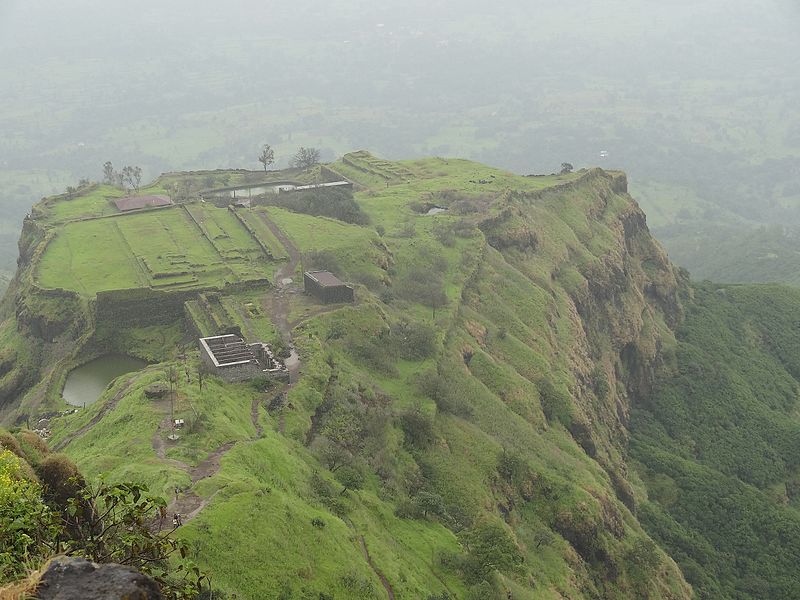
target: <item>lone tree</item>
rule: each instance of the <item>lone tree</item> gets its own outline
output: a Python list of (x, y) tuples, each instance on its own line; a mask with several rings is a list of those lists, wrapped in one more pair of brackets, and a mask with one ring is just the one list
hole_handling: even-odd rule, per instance
[(110, 185), (114, 185), (116, 182), (116, 174), (115, 170), (111, 161), (106, 161), (103, 166), (103, 182)]
[(560, 174), (563, 174), (562, 175), (571, 173), (574, 169), (573, 165), (569, 163), (565, 162), (561, 164), (561, 169)]
[(266, 174), (268, 167), (274, 163), (274, 151), (269, 144), (265, 144), (257, 160), (262, 163)]
[(306, 169), (314, 166), (318, 164), (320, 160), (320, 153), (319, 149), (311, 147), (300, 147), (294, 156), (291, 161), (292, 166), (302, 169)]
[(136, 166), (124, 166), (121, 173), (123, 183), (127, 183), (131, 189), (136, 191), (138, 194), (142, 173), (141, 167)]

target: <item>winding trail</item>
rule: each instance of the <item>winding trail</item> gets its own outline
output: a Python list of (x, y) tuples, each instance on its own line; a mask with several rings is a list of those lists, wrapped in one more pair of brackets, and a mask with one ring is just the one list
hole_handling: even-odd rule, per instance
[(257, 397), (253, 399), (251, 406), (251, 419), (256, 431), (256, 439), (259, 439), (263, 437), (264, 431), (263, 427), (259, 419), (259, 407), (264, 397), (259, 398)]
[(386, 577), (374, 564), (370, 555), (363, 535), (359, 535), (359, 540), (365, 559), (373, 571), (380, 580), (387, 594), (389, 600), (395, 600), (394, 590)]
[[(299, 358), (292, 341), (291, 330), (297, 324), (288, 322), (289, 308), (288, 294), (300, 292), (299, 286), (291, 279), (300, 263), (302, 255), (290, 239), (269, 217), (264, 211), (258, 214), (272, 233), (284, 247), (289, 257), (289, 261), (281, 266), (275, 273), (275, 287), (264, 299), (263, 304), (280, 335), (289, 348), (292, 355), (285, 361), (290, 377), (290, 383), (284, 391), (285, 394), (298, 381), (300, 364)], [(155, 433), (153, 439), (153, 448), (159, 458), (183, 470), (189, 474), (193, 485), (202, 480), (212, 476), (219, 471), (222, 458), (237, 442), (229, 442), (216, 449), (203, 461), (194, 467), (173, 459), (166, 458), (166, 445), (161, 433), (172, 425), (168, 414)], [(190, 521), (202, 511), (219, 491), (207, 499), (202, 498), (191, 489), (178, 493), (167, 509), (168, 514), (179, 513), (184, 524)], [(250, 442), (264, 437), (264, 428), (259, 419), (259, 406), (265, 398), (263, 396), (252, 399), (250, 414), (256, 435)], [(285, 418), (281, 411), (279, 418), (279, 431), (283, 434), (285, 426)], [(253, 333), (248, 319), (245, 315), (241, 315), (249, 334)]]
[[(293, 280), (302, 255), (292, 241), (272, 220), (266, 212), (259, 211), (259, 215), (271, 232), (284, 247), (290, 259), (275, 272), (275, 287), (263, 298), (263, 307), (267, 310), (276, 329), (290, 350), (290, 357), (285, 361), (291, 380), (283, 391), (284, 395), (296, 384), (300, 373), (300, 360), (292, 340), (291, 330), (302, 322), (337, 307), (318, 307), (301, 318), (289, 323), (290, 295), (302, 292), (301, 285)], [(168, 444), (165, 439), (166, 433), (172, 431), (172, 424), (168, 398), (154, 404), (164, 415), (152, 437), (151, 444), (156, 457), (166, 465), (179, 469), (188, 474), (191, 480), (191, 488), (182, 491), (178, 490), (166, 509), (168, 520), (174, 512), (180, 514), (183, 524), (192, 520), (208, 505), (220, 490), (215, 491), (209, 498), (202, 498), (191, 489), (200, 481), (213, 476), (219, 471), (222, 458), (237, 442), (229, 441), (214, 450), (202, 461), (195, 466), (179, 460), (167, 457)], [(61, 450), (76, 438), (85, 434), (117, 406), (136, 379), (135, 375), (126, 380), (113, 397), (104, 404), (100, 410), (89, 422), (54, 446), (55, 451)], [(252, 442), (264, 437), (264, 428), (259, 417), (259, 406), (265, 400), (263, 396), (252, 401), (250, 413), (256, 436), (243, 442)], [(387, 580), (373, 565), (362, 535), (360, 539), (365, 557), (384, 585), (390, 600), (394, 600), (394, 594)], [(281, 409), (278, 418), (278, 430), (282, 435), (285, 430), (285, 417)], [(241, 315), (249, 334), (253, 334), (247, 315)], [(162, 528), (165, 523), (162, 519), (151, 524), (155, 528)]]
[(289, 311), (288, 294), (299, 293), (300, 287), (292, 279), (303, 257), (295, 245), (264, 211), (259, 211), (258, 214), (270, 231), (284, 247), (289, 257), (289, 261), (280, 267), (275, 273), (275, 290), (264, 298), (264, 307), (270, 315), (274, 325), (287, 345), (291, 354), (285, 361), (290, 377), (290, 383), (296, 382), (299, 372), (299, 357), (294, 346), (291, 335), (292, 325), (288, 320)]

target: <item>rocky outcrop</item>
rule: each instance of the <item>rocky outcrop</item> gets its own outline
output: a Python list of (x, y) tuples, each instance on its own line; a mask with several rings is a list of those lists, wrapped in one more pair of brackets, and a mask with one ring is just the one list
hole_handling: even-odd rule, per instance
[(163, 597), (155, 581), (131, 568), (116, 564), (97, 564), (82, 558), (60, 557), (51, 561), (40, 579), (35, 596), (40, 600), (161, 600)]

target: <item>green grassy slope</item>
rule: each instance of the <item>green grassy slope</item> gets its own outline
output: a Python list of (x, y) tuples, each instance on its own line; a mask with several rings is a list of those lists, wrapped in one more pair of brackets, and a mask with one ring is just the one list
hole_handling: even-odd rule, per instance
[[(627, 194), (624, 175), (594, 170), (558, 177), (520, 177), (468, 161), (435, 159), (389, 163), (360, 151), (329, 166), (356, 181), (356, 198), (370, 225), (353, 225), (273, 207), (258, 207), (246, 218), (273, 222), (300, 254), (302, 263), (325, 261), (357, 287), (355, 305), (321, 307), (296, 294), (263, 289), (198, 296), (187, 305), (189, 318), (206, 333), (235, 323), (249, 339), (276, 339), (287, 322), (301, 357), (301, 378), (288, 389), (224, 384), (208, 376), (200, 390), (196, 352), (189, 343), (186, 364), (165, 347), (158, 366), (118, 379), (96, 406), (52, 421), (54, 440), (91, 475), (139, 479), (170, 496), (177, 485), (180, 509), (194, 517), (179, 531), (194, 547), (196, 558), (220, 588), (239, 597), (426, 598), (444, 593), (457, 598), (689, 598), (692, 593), (674, 562), (657, 547), (636, 519), (644, 488), (628, 469), (626, 434), (631, 399), (647, 391), (654, 370), (675, 342), (670, 329), (680, 320), (679, 283), (661, 248), (650, 238), (641, 211)], [(242, 259), (227, 253), (248, 252), (245, 240), (234, 243), (222, 210), (195, 204), (199, 244), (184, 243), (187, 255), (212, 246), (225, 267)], [(157, 219), (162, 229), (176, 232), (185, 219), (177, 208), (56, 226), (64, 243), (89, 222), (103, 236), (123, 222)], [(188, 423), (177, 443), (166, 439), (169, 403), (144, 398), (145, 386), (166, 379), (170, 364), (178, 371), (178, 413)], [(123, 330), (124, 339), (139, 340), (140, 352), (151, 351), (157, 337)], [(41, 260), (39, 274), (59, 240), (57, 236)], [(448, 210), (428, 216), (433, 206)]]
[(797, 408), (800, 389), (796, 317), (800, 296), (795, 290), (774, 286), (716, 286), (709, 284), (697, 288), (680, 333), (672, 368), (661, 377), (655, 393), (632, 413), (632, 454), (646, 483), (649, 497), (640, 514), (646, 527), (675, 557), (700, 598), (795, 598), (800, 592), (795, 567), (800, 556), (800, 499), (797, 494), (800, 430)]

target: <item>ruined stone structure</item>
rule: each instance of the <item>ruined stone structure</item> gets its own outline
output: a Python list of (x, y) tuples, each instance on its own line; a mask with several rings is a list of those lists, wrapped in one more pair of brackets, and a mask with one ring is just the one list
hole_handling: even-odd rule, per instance
[(273, 353), (267, 344), (259, 343), (246, 344), (240, 336), (231, 334), (208, 337), (199, 339), (201, 359), (210, 372), (229, 382), (238, 382), (245, 381), (262, 376), (267, 376), (283, 381), (289, 381), (289, 373), (286, 367)]
[(331, 273), (327, 271), (308, 271), (304, 273), (304, 291), (308, 294), (312, 295), (324, 303), (352, 303), (354, 300), (354, 288), (344, 283)]

